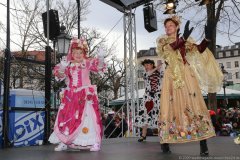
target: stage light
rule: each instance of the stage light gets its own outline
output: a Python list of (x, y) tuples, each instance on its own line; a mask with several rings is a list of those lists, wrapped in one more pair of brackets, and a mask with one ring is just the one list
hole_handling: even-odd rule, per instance
[(166, 9), (173, 9), (174, 7), (174, 3), (172, 2), (167, 4), (166, 5)]
[(165, 4), (165, 7), (166, 11), (162, 14), (175, 14), (176, 13), (175, 8), (176, 10), (176, 6), (178, 2), (177, 0), (167, 0)]

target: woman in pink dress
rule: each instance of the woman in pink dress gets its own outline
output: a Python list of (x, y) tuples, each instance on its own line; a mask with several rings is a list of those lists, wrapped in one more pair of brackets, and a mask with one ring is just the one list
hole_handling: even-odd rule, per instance
[(102, 137), (102, 126), (99, 109), (98, 99), (97, 94), (97, 90), (96, 86), (91, 84), (89, 76), (90, 72), (102, 72), (105, 66), (103, 60), (103, 55), (99, 55), (98, 58), (87, 58), (88, 48), (87, 42), (83, 39), (72, 39), (69, 49), (67, 57), (63, 57), (60, 63), (55, 66), (54, 70), (54, 74), (57, 80), (65, 80), (67, 87), (62, 90), (61, 95), (61, 102), (55, 123), (54, 130), (49, 139), (50, 143), (59, 144), (55, 149), (55, 151), (62, 151), (67, 149), (68, 147), (76, 149), (90, 149), (90, 151), (99, 151)]

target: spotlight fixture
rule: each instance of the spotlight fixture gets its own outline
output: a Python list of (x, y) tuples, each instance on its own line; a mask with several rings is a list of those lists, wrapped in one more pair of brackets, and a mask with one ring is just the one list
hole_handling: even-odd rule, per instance
[[(199, 6), (206, 5), (212, 2), (210, 1), (212, 0), (202, 0), (199, 4)], [(201, 0), (195, 0), (197, 2)]]
[(176, 4), (177, 6), (178, 2), (177, 0), (166, 0), (165, 7), (166, 11), (162, 14), (175, 14), (176, 13), (175, 8), (176, 10)]

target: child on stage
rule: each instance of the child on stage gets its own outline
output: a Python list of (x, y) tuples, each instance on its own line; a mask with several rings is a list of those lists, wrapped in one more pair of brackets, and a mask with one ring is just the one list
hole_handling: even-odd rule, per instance
[(50, 143), (59, 144), (55, 149), (55, 151), (62, 151), (67, 149), (68, 147), (76, 149), (90, 149), (90, 151), (99, 151), (101, 143), (102, 135), (102, 124), (99, 111), (99, 107), (96, 86), (91, 84), (89, 76), (90, 72), (102, 72), (105, 67), (103, 60), (103, 55), (99, 55), (98, 58), (88, 58), (87, 55), (88, 51), (88, 47), (87, 42), (83, 39), (77, 39), (73, 38), (70, 45), (67, 57), (62, 59), (60, 63), (55, 66), (54, 70), (54, 74), (57, 80), (65, 80), (67, 87), (63, 89), (61, 93), (62, 95), (61, 102), (55, 123), (54, 130), (49, 139)]

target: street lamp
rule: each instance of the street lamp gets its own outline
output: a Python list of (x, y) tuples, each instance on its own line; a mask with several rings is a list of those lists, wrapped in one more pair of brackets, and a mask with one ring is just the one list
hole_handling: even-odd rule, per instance
[(224, 106), (226, 109), (227, 105), (226, 94), (226, 88), (228, 76), (228, 72), (224, 69), (224, 65), (222, 65), (221, 68), (222, 72), (224, 76), (223, 83), (224, 97)]
[[(71, 37), (67, 34), (65, 32), (66, 28), (63, 24), (62, 22), (60, 29), (60, 34), (57, 38), (57, 44), (58, 48), (56, 56), (58, 62), (60, 62), (60, 58), (63, 56), (67, 55), (71, 39)], [(55, 85), (54, 90), (54, 109), (56, 109), (56, 104), (57, 106), (56, 101), (57, 98), (56, 93), (57, 95), (56, 88), (57, 90), (55, 81), (54, 80), (54, 87)]]
[(71, 39), (71, 37), (67, 34), (65, 32), (66, 28), (62, 23), (60, 29), (60, 34), (57, 39), (58, 48), (57, 57), (59, 58), (65, 55), (67, 55), (69, 46)]

